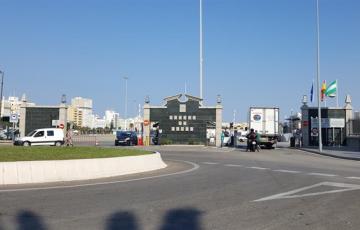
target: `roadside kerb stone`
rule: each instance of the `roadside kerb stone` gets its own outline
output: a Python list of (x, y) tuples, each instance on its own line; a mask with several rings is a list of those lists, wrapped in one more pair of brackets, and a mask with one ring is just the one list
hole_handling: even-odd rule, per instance
[(318, 150), (314, 149), (298, 148), (296, 149), (303, 151), (317, 154), (330, 157), (342, 159), (351, 160), (360, 161), (360, 152), (358, 157), (352, 156), (346, 156), (343, 154), (342, 153), (338, 154), (334, 154), (330, 153), (325, 151), (327, 150), (323, 150), (323, 152), (319, 152)]

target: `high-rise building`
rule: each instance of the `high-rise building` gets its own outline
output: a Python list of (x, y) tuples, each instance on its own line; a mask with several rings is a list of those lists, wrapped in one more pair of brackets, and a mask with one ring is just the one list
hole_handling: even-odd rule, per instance
[(89, 99), (80, 97), (76, 97), (71, 100), (71, 105), (69, 106), (68, 113), (68, 120), (76, 125), (80, 127), (92, 127), (93, 121), (93, 104), (92, 99)]
[(118, 129), (120, 126), (121, 128), (120, 122), (120, 118), (119, 113), (116, 112), (111, 110), (106, 110), (105, 113), (105, 119), (106, 125), (107, 127), (111, 127), (111, 124), (113, 128)]
[(357, 112), (354, 112), (354, 119), (359, 120), (360, 120), (360, 112), (359, 111), (355, 111)]

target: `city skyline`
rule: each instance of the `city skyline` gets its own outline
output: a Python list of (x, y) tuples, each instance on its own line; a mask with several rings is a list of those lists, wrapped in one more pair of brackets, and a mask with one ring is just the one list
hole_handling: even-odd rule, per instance
[[(0, 70), (5, 71), (4, 95), (9, 96), (14, 92), (26, 93), (29, 99), (39, 104), (58, 104), (63, 93), (69, 98), (80, 95), (94, 100), (95, 113), (111, 108), (124, 115), (125, 82), (123, 78), (128, 75), (128, 106), (129, 116), (136, 115), (138, 104), (144, 104), (144, 99), (148, 94), (152, 105), (162, 105), (162, 98), (186, 91), (195, 96), (199, 95), (198, 65), (199, 31), (198, 1), (169, 1), (160, 0), (151, 2), (132, 1), (110, 2), (91, 1), (85, 5), (81, 3), (37, 1), (30, 3), (4, 1), (0, 4), (4, 10), (0, 17), (5, 22), (0, 39)], [(233, 110), (237, 110), (236, 121), (246, 121), (248, 109), (251, 105), (280, 107), (281, 119), (290, 115), (290, 110), (299, 111), (303, 94), (309, 95), (312, 82), (315, 77), (316, 49), (315, 0), (297, 1), (217, 1), (203, 0), (204, 29), (204, 91), (205, 105), (216, 104), (217, 94), (221, 94), (224, 107), (224, 120), (233, 121)], [(320, 1), (320, 39), (321, 79), (329, 82), (339, 79), (340, 107), (344, 104), (345, 94), (351, 94), (355, 110), (360, 108), (360, 94), (356, 87), (359, 83), (360, 33), (358, 27), (360, 3), (356, 1)], [(336, 101), (332, 98), (327, 104), (334, 107)]]

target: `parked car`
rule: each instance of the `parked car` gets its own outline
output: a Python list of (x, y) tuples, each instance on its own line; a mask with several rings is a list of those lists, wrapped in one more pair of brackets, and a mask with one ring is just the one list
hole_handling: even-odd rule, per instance
[(116, 133), (115, 146), (122, 145), (126, 145), (130, 146), (133, 145), (137, 145), (138, 142), (137, 133), (133, 131), (117, 131)]
[(60, 146), (64, 144), (64, 133), (62, 129), (54, 128), (46, 128), (42, 129), (37, 129), (31, 132), (26, 136), (21, 138), (17, 138), (14, 143), (14, 145), (31, 146), (45, 145), (54, 146)]

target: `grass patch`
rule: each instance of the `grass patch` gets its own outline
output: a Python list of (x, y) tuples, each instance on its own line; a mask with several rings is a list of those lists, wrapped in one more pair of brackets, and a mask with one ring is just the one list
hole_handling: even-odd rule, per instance
[(0, 162), (27, 161), (55, 160), (83, 159), (100, 158), (122, 157), (125, 156), (136, 156), (140, 155), (151, 154), (151, 152), (142, 150), (122, 148), (112, 148), (90, 147), (44, 147), (28, 147), (6, 146), (0, 146)]

